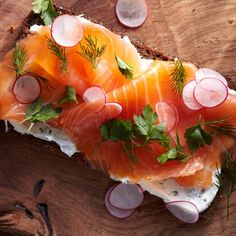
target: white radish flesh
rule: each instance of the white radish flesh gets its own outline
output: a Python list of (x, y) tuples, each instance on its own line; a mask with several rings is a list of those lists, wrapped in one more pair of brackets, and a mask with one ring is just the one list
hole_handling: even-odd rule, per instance
[(83, 36), (83, 27), (79, 19), (74, 16), (66, 14), (59, 16), (54, 20), (54, 21), (51, 28), (51, 34), (56, 43), (64, 47), (72, 47), (79, 43)]
[(100, 102), (105, 104), (106, 100), (106, 96), (105, 93), (102, 88), (97, 86), (92, 86), (94, 87), (90, 87), (86, 90), (85, 91), (83, 95), (83, 100), (86, 102), (91, 103), (95, 103), (99, 101), (100, 101)]
[(109, 198), (109, 200), (112, 206), (113, 206), (120, 209), (126, 209), (126, 210), (130, 209), (134, 209), (138, 207), (142, 202), (144, 197), (143, 192), (143, 191), (139, 185), (135, 184), (127, 184), (119, 183), (111, 192)]
[(156, 104), (156, 110), (158, 117), (160, 123), (164, 123), (166, 126), (166, 132), (168, 132), (174, 129), (177, 124), (178, 124), (179, 120), (179, 112), (177, 108), (176, 108), (174, 104), (169, 103), (161, 101)]
[(201, 68), (196, 72), (195, 77), (195, 79), (197, 83), (199, 82), (203, 79), (208, 78), (212, 78), (217, 79), (224, 83), (227, 87), (228, 85), (228, 83), (226, 79), (219, 73), (218, 72), (211, 69), (205, 68)]
[(120, 209), (115, 207), (110, 204), (109, 199), (110, 194), (116, 186), (117, 185), (114, 185), (110, 187), (107, 191), (105, 195), (105, 206), (108, 212), (113, 216), (120, 219), (129, 217), (130, 216), (134, 213), (135, 210), (134, 209), (128, 210)]
[(141, 26), (145, 21), (147, 17), (148, 12), (147, 7), (147, 2), (144, 0), (118, 0), (116, 4), (116, 9), (115, 7), (117, 17), (121, 24), (131, 28), (135, 28)]
[(192, 110), (199, 110), (203, 108), (203, 106), (202, 106), (195, 100), (194, 95), (194, 90), (196, 86), (196, 84), (197, 84), (195, 80), (191, 80), (193, 81), (188, 82), (184, 87), (182, 94), (182, 97), (183, 101), (187, 108), (191, 109)]
[(17, 101), (23, 104), (26, 104), (34, 102), (40, 95), (41, 87), (40, 89), (40, 84), (38, 80), (38, 79), (31, 75), (28, 74), (18, 77), (16, 80), (13, 87), (13, 93)]
[(166, 204), (166, 208), (176, 217), (180, 220), (186, 223), (195, 223), (197, 222), (199, 217), (199, 213), (198, 209), (192, 202), (184, 201), (174, 201)]
[(224, 83), (217, 79), (210, 78), (206, 78), (197, 83), (197, 84), (194, 90), (194, 96), (197, 102), (201, 105), (208, 108), (212, 108), (217, 106), (223, 103), (227, 97), (228, 95), (228, 89)]

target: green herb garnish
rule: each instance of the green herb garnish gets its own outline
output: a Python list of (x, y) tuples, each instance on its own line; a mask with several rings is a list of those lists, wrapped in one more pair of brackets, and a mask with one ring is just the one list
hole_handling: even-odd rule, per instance
[(232, 139), (236, 139), (236, 128), (231, 124), (230, 123), (229, 117), (222, 117), (222, 118), (214, 120), (212, 120), (205, 122), (205, 125), (209, 128), (211, 129), (211, 134), (215, 135), (219, 135), (227, 137)]
[(51, 0), (33, 0), (33, 4), (32, 2), (33, 8), (33, 12), (37, 14), (39, 14), (45, 25), (51, 25), (53, 20), (59, 15), (53, 6), (53, 1)]
[(24, 72), (24, 70), (28, 60), (26, 57), (26, 51), (24, 47), (21, 47), (21, 48), (17, 45), (16, 45), (12, 52), (12, 60), (13, 66), (16, 72), (16, 75), (17, 77), (23, 74)]
[(176, 59), (174, 63), (173, 70), (172, 68), (171, 75), (171, 81), (172, 87), (176, 92), (179, 95), (181, 95), (186, 81), (187, 74), (183, 65), (183, 62), (181, 60), (177, 59)]
[(232, 195), (232, 193), (236, 191), (236, 160), (233, 156), (233, 153), (229, 152), (225, 152), (222, 154), (221, 165), (221, 169), (217, 171), (216, 175), (217, 181), (216, 185), (222, 192), (226, 197), (227, 201), (227, 219), (229, 219), (229, 207), (230, 199)]
[(187, 159), (187, 154), (185, 154), (183, 147), (180, 145), (179, 140), (177, 135), (177, 144), (175, 148), (170, 145), (170, 140), (165, 131), (165, 125), (161, 123), (162, 124), (157, 124), (157, 120), (158, 118), (157, 113), (153, 111), (150, 105), (146, 105), (142, 111), (141, 115), (136, 115), (133, 117), (133, 121), (129, 120), (123, 120), (117, 119), (111, 120), (101, 125), (100, 129), (100, 133), (103, 141), (107, 141), (122, 142), (123, 150), (132, 161), (137, 161), (137, 157), (135, 153), (135, 149), (139, 147), (145, 147), (152, 142), (156, 142), (158, 143), (167, 149), (167, 153), (160, 156), (156, 159), (161, 163), (164, 163), (169, 160), (178, 159), (180, 160)]
[(170, 160), (174, 160), (187, 161), (191, 156), (191, 155), (185, 152), (184, 148), (180, 143), (179, 137), (177, 133), (176, 135), (176, 146), (174, 147), (169, 147), (169, 150), (165, 153), (161, 154), (157, 159), (161, 164), (163, 164)]
[(119, 70), (123, 76), (124, 75), (127, 79), (131, 80), (132, 78), (133, 80), (134, 74), (133, 68), (122, 60), (117, 56), (115, 54), (115, 57)]
[(66, 103), (67, 102), (76, 102), (77, 104), (76, 92), (74, 88), (67, 85), (65, 87), (66, 91), (62, 98), (60, 99), (59, 103), (62, 104)]
[(82, 45), (80, 42), (80, 47), (81, 51), (77, 53), (86, 59), (91, 63), (93, 69), (96, 69), (100, 61), (100, 57), (105, 53), (106, 45), (104, 44), (100, 46), (98, 41), (96, 37), (97, 36), (93, 37), (91, 35), (85, 36), (85, 43)]
[(46, 37), (47, 39), (48, 49), (52, 51), (51, 52), (61, 61), (61, 69), (63, 73), (67, 72), (67, 59), (65, 49), (66, 48), (59, 45), (52, 39), (48, 37)]
[(203, 147), (206, 145), (210, 145), (212, 143), (214, 134), (215, 135), (220, 136), (225, 136), (229, 138), (236, 139), (236, 128), (232, 125), (229, 123), (229, 119), (225, 117), (213, 120), (202, 122), (200, 116), (198, 124), (194, 126), (187, 129), (186, 130), (184, 136), (187, 141), (188, 146), (191, 151), (193, 152), (197, 150), (198, 148)]
[(26, 107), (26, 119), (21, 122), (22, 123), (26, 121), (29, 121), (30, 123), (29, 131), (32, 128), (35, 123), (40, 122), (49, 121), (47, 120), (58, 118), (61, 112), (62, 112), (62, 108), (56, 107), (58, 108), (54, 108), (51, 104), (43, 104), (42, 100), (40, 99), (38, 99), (38, 100)]

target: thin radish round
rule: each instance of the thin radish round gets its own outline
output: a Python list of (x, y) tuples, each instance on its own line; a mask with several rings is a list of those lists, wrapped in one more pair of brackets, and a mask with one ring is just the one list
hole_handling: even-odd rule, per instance
[(17, 78), (13, 86), (13, 90), (12, 91), (17, 101), (23, 104), (28, 104), (33, 102), (39, 97), (41, 89), (40, 86), (38, 79), (33, 76), (29, 74), (27, 74)]
[(161, 101), (156, 104), (156, 110), (160, 123), (165, 123), (166, 127), (166, 132), (172, 131), (174, 127), (178, 124), (179, 120), (179, 112), (175, 105), (170, 103)]
[(79, 19), (74, 16), (66, 14), (57, 17), (54, 21), (51, 28), (51, 34), (56, 43), (62, 46), (67, 47), (72, 47), (79, 43), (83, 36), (83, 27)]
[(123, 109), (121, 105), (120, 104), (115, 102), (110, 102), (112, 103), (106, 103), (105, 105), (105, 109), (109, 110), (108, 111), (107, 115), (107, 119), (112, 119), (116, 118), (122, 113), (122, 109)]
[(108, 212), (113, 216), (120, 219), (129, 217), (130, 216), (134, 213), (135, 209), (128, 210), (120, 209), (115, 207), (110, 204), (109, 199), (110, 194), (117, 185), (114, 185), (110, 187), (107, 191), (105, 195), (105, 206)]
[(197, 102), (201, 105), (208, 108), (212, 108), (217, 106), (223, 103), (227, 97), (228, 95), (228, 89), (224, 83), (217, 79), (210, 78), (206, 78), (197, 83), (197, 84), (194, 90), (194, 96)]
[(138, 207), (142, 202), (144, 197), (143, 192), (143, 191), (139, 185), (135, 184), (127, 184), (119, 183), (111, 192), (109, 198), (110, 204), (115, 207), (120, 209), (127, 210), (134, 209)]
[(84, 92), (82, 97), (85, 102), (91, 103), (95, 103), (100, 102), (105, 104), (106, 100), (106, 96), (104, 91), (101, 87), (97, 86), (92, 86), (94, 87), (89, 87), (89, 88), (84, 91), (86, 92)]
[(201, 81), (203, 79), (208, 78), (212, 78), (217, 79), (224, 83), (227, 87), (228, 85), (228, 83), (226, 79), (219, 73), (211, 69), (205, 68), (201, 68), (196, 72), (195, 77), (195, 79), (197, 83)]
[(196, 84), (197, 84), (195, 80), (191, 80), (193, 81), (189, 81), (184, 87), (182, 94), (182, 98), (184, 103), (189, 109), (194, 110), (199, 110), (203, 108), (203, 106), (202, 106), (195, 100), (194, 95), (194, 90), (196, 86)]
[(131, 28), (136, 28), (142, 25), (145, 21), (148, 13), (147, 4), (146, 0), (118, 0), (116, 4), (116, 9), (115, 7), (116, 15), (121, 24)]
[(198, 221), (199, 215), (199, 211), (197, 207), (192, 202), (186, 201), (174, 201), (166, 204), (166, 208), (176, 217), (180, 220), (186, 223), (194, 223)]

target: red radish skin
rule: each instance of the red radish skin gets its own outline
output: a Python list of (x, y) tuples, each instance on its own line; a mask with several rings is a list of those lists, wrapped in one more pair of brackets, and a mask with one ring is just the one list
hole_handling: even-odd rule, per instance
[(203, 106), (202, 106), (195, 100), (194, 95), (194, 90), (197, 84), (195, 80), (191, 80), (193, 81), (189, 81), (184, 87), (182, 94), (182, 98), (185, 105), (185, 106), (191, 110), (199, 110), (203, 108)]
[(173, 130), (177, 125), (179, 121), (179, 112), (175, 105), (171, 103), (167, 102), (165, 102), (161, 101), (156, 104), (156, 110), (158, 117), (160, 123), (165, 123), (166, 125), (166, 132), (169, 132)]
[(37, 78), (29, 74), (27, 74), (17, 78), (13, 86), (13, 87), (12, 91), (16, 99), (16, 100), (22, 104), (28, 104), (34, 102), (40, 96), (41, 90), (40, 83)]
[(143, 203), (144, 196), (142, 188), (139, 185), (135, 184), (125, 184), (121, 183), (117, 185), (116, 185), (112, 191), (110, 192), (109, 199), (110, 204), (115, 207), (122, 210), (131, 210), (136, 208), (141, 205), (142, 201)]
[(199, 211), (196, 205), (191, 202), (187, 201), (172, 201), (174, 202), (169, 202), (166, 204), (166, 208), (176, 217), (180, 220), (186, 223), (195, 223), (198, 221), (199, 217)]
[(117, 208), (111, 205), (109, 201), (109, 198), (110, 194), (117, 185), (117, 184), (113, 185), (106, 191), (104, 202), (106, 208), (109, 214), (114, 217), (120, 219), (124, 219), (131, 216), (135, 211), (135, 209), (128, 210), (122, 209)]
[(206, 78), (197, 83), (197, 84), (194, 90), (194, 97), (199, 104), (205, 107), (209, 108), (213, 108), (218, 106), (224, 102), (227, 98), (228, 94), (228, 89), (225, 85), (224, 83), (217, 79), (210, 78)]
[(227, 87), (228, 85), (228, 83), (226, 79), (219, 73), (218, 72), (211, 69), (205, 68), (201, 68), (196, 72), (195, 77), (195, 79), (197, 83), (199, 82), (203, 79), (208, 78), (212, 78), (217, 79), (224, 83)]
[(80, 21), (74, 16), (68, 14), (64, 14), (57, 17), (52, 24), (51, 31), (52, 38), (53, 38), (55, 42), (61, 46), (66, 47), (72, 47), (78, 44), (82, 38), (83, 36), (83, 31), (84, 33), (83, 27)]
[(146, 0), (118, 0), (116, 4), (115, 11), (118, 21), (123, 25), (130, 28), (136, 28), (141, 26), (145, 21), (147, 17), (148, 13), (147, 3)]

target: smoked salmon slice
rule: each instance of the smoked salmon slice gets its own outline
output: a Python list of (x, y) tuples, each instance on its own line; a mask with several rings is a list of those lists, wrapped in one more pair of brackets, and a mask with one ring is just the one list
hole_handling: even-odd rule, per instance
[[(172, 73), (174, 62), (158, 60), (153, 60), (143, 71), (141, 56), (127, 38), (121, 38), (104, 27), (90, 22), (81, 17), (77, 17), (83, 25), (84, 33), (82, 40), (75, 47), (65, 48), (55, 44), (64, 58), (60, 58), (49, 46), (49, 42), (54, 43), (50, 33), (50, 28), (46, 26), (42, 27), (35, 33), (18, 42), (18, 48), (25, 48), (25, 56), (27, 60), (24, 71), (39, 76), (47, 81), (40, 81), (41, 91), (40, 96), (44, 103), (59, 106), (63, 109), (59, 117), (48, 121), (53, 126), (64, 130), (95, 168), (102, 169), (114, 178), (137, 182), (141, 180), (161, 180), (169, 178), (175, 178), (177, 183), (186, 187), (191, 187), (195, 186), (209, 188), (212, 184), (212, 172), (219, 164), (219, 156), (222, 151), (229, 148), (234, 144), (234, 140), (224, 137), (218, 137), (214, 139), (211, 145), (206, 145), (193, 152), (189, 149), (185, 134), (187, 129), (197, 124), (200, 116), (203, 122), (227, 116), (231, 125), (236, 125), (236, 96), (229, 94), (226, 100), (220, 105), (214, 108), (204, 108), (197, 110), (190, 110), (184, 103), (182, 98), (173, 90)], [(106, 122), (118, 120), (133, 122), (133, 118), (142, 114), (144, 107), (148, 105), (155, 113), (156, 103), (164, 102), (175, 108), (178, 119), (173, 128), (166, 133), (172, 145), (177, 145), (176, 137), (178, 134), (179, 144), (192, 156), (187, 160), (172, 160), (161, 164), (156, 158), (166, 152), (166, 147), (156, 142), (150, 142), (146, 146), (138, 145), (134, 152), (137, 159), (136, 163), (130, 159), (124, 149), (124, 143), (120, 141), (103, 140), (100, 128)], [(24, 120), (27, 105), (19, 103), (15, 98), (12, 89), (17, 76), (12, 63), (12, 52), (9, 52), (0, 64), (0, 119), (18, 122)], [(86, 90), (93, 87), (100, 88), (104, 93), (104, 103), (95, 97), (91, 103), (82, 98)], [(78, 102), (60, 105), (60, 100), (65, 92), (65, 86), (69, 86), (75, 90)], [(195, 74), (199, 69), (191, 63), (183, 62), (183, 66), (186, 74), (186, 83), (195, 79)], [(132, 78), (127, 78), (120, 68), (116, 58), (120, 59), (122, 63), (132, 69)], [(172, 119), (175, 113), (169, 113), (165, 110), (158, 113), (163, 115), (166, 124)], [(96, 51), (98, 48), (102, 52), (96, 57), (86, 57), (85, 53), (92, 49)], [(160, 119), (156, 121), (156, 125), (160, 124)], [(62, 67), (63, 59), (66, 64)], [(28, 122), (24, 123), (28, 128)]]

